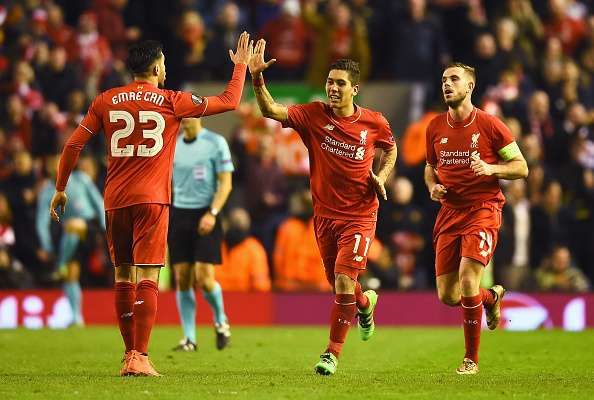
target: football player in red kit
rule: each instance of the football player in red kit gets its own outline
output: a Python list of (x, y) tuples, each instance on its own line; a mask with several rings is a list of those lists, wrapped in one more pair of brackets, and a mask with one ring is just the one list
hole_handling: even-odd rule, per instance
[[(328, 281), (334, 289), (335, 299), (332, 311), (329, 343), (315, 367), (317, 373), (327, 375), (335, 373), (339, 355), (342, 349), (350, 324), (357, 313), (360, 336), (364, 340), (368, 340), (374, 332), (373, 315), (378, 295), (372, 289), (363, 293), (357, 279), (359, 274), (366, 268), (367, 254), (375, 233), (379, 195), (386, 199), (384, 184), (396, 161), (397, 151), (391, 128), (382, 114), (362, 107), (353, 102), (359, 90), (359, 67), (357, 62), (344, 59), (331, 64), (326, 83), (327, 102), (315, 102), (287, 107), (274, 101), (264, 84), (262, 72), (276, 60), (264, 61), (265, 40), (260, 40), (256, 45), (249, 67), (258, 104), (264, 116), (281, 122), (283, 126), (295, 129), (308, 149), (311, 173), (310, 182), (314, 207), (314, 220), (316, 237)], [(383, 149), (383, 157), (377, 175), (371, 170), (376, 148)]]
[(450, 306), (461, 306), (466, 352), (461, 365), (456, 370), (458, 374), (476, 374), (478, 370), (478, 353), (480, 338), (482, 313), (484, 308), (489, 329), (496, 329), (500, 318), (500, 304), (506, 290), (498, 284), (487, 290), (479, 287), (484, 267), (490, 262), (497, 243), (498, 233), (502, 219), (502, 208), (505, 200), (499, 186), (499, 179), (520, 179), (528, 176), (528, 166), (510, 131), (504, 123), (474, 106), (471, 101), (471, 96), (476, 83), (475, 69), (460, 63), (454, 63), (445, 68), (442, 78), (442, 92), (449, 110), (432, 119), (427, 129), (425, 181), (432, 200), (442, 203), (435, 225), (433, 235), (436, 258), (436, 281), (439, 300)]
[(85, 117), (65, 145), (59, 165), (55, 193), (51, 202), (50, 213), (55, 220), (59, 220), (57, 209), (63, 210), (67, 202), (65, 188), (70, 174), (85, 143), (102, 130), (106, 138), (108, 161), (105, 189), (106, 230), (111, 259), (115, 269), (115, 307), (120, 330), (126, 349), (121, 375), (159, 375), (148, 360), (148, 343), (156, 315), (159, 271), (165, 262), (171, 192), (172, 166), (176, 140), (182, 118), (207, 116), (235, 109), (240, 102), (248, 62), (254, 49), (246, 31), (239, 38), (236, 52), (228, 51), (235, 66), (233, 75), (224, 92), (217, 96), (202, 97), (191, 93), (163, 89), (166, 75), (165, 60), (161, 44), (155, 41), (144, 41), (129, 48), (128, 65), (134, 77), (133, 81), (127, 85), (103, 92), (94, 99)]

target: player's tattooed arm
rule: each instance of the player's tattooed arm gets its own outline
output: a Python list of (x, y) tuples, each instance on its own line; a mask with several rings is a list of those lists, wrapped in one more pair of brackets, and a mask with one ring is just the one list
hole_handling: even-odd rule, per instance
[(437, 175), (434, 166), (426, 163), (424, 174), (424, 180), (430, 195), (430, 198), (434, 201), (440, 201), (447, 193), (447, 189), (443, 185), (439, 183)]
[(392, 171), (396, 162), (397, 154), (397, 147), (394, 145), (393, 147), (387, 150), (383, 150), (383, 154), (380, 163), (379, 171), (377, 175), (370, 169), (370, 174), (371, 180), (373, 184), (378, 195), (385, 200), (387, 200), (387, 195), (385, 187), (385, 183), (388, 177)]
[(267, 62), (264, 61), (264, 53), (266, 43), (264, 39), (260, 39), (256, 44), (253, 54), (249, 61), (248, 65), (252, 78), (253, 86), (258, 104), (263, 116), (282, 122), (286, 121), (288, 117), (288, 108), (284, 105), (276, 103), (264, 84), (263, 71), (266, 69), (276, 61), (276, 59), (272, 59)]

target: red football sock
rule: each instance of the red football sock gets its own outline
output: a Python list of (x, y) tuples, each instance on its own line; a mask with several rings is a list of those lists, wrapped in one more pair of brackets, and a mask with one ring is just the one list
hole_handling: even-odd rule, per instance
[(326, 352), (330, 352), (338, 358), (342, 348), (349, 328), (356, 314), (356, 302), (354, 294), (335, 294), (335, 303), (332, 308), (331, 317), (330, 340)]
[(135, 349), (141, 353), (147, 353), (148, 345), (152, 329), (156, 316), (157, 306), (158, 288), (156, 282), (149, 280), (143, 280), (137, 285), (136, 296), (136, 300), (134, 304), (135, 332)]
[(463, 314), (463, 324), (465, 340), (465, 346), (466, 350), (465, 357), (470, 359), (477, 363), (478, 363), (478, 352), (480, 343), (481, 323), (483, 309), (482, 307), (481, 294), (478, 295), (467, 297), (462, 296), (461, 302)]
[(369, 300), (367, 296), (363, 294), (363, 292), (360, 284), (357, 280), (355, 288), (356, 304), (356, 305), (359, 310), (363, 310), (368, 308), (370, 304), (369, 305)]
[(488, 308), (492, 307), (495, 303), (496, 300), (494, 295), (492, 291), (488, 289), (480, 288), (480, 293), (482, 300), (483, 305), (487, 308)]
[(115, 309), (118, 321), (119, 328), (126, 347), (126, 353), (134, 349), (134, 341), (135, 331), (133, 307), (136, 295), (135, 291), (136, 285), (130, 282), (115, 282)]

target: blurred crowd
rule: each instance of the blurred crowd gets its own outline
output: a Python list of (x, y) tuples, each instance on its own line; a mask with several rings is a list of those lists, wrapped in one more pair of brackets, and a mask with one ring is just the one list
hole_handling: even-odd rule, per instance
[[(49, 286), (55, 280), (55, 255), (42, 247), (36, 227), (39, 212), (47, 212), (47, 204), (38, 204), (40, 188), (54, 178), (56, 157), (75, 126), (79, 123), (96, 93), (130, 81), (125, 66), (127, 45), (141, 39), (158, 39), (165, 44), (168, 88), (177, 89), (190, 82), (228, 80), (231, 66), (226, 50), (233, 47), (243, 29), (266, 39), (268, 56), (279, 61), (266, 73), (269, 81), (305, 82), (312, 87), (323, 87), (329, 62), (345, 56), (360, 61), (364, 88), (367, 81), (388, 81), (406, 84), (410, 89), (409, 125), (404, 132), (396, 132), (400, 155), (395, 176), (387, 183), (389, 201), (381, 203), (376, 239), (370, 250), (368, 271), (364, 278), (368, 286), (404, 290), (430, 288), (434, 283), (431, 232), (438, 205), (431, 202), (421, 179), (425, 162), (425, 129), (432, 117), (443, 110), (440, 87), (441, 68), (453, 59), (476, 67), (478, 82), (473, 99), (483, 109), (502, 118), (514, 134), (531, 168), (529, 179), (503, 183), (507, 202), (493, 267), (495, 279), (512, 289), (533, 290), (586, 291), (594, 278), (594, 1), (590, 0), (212, 0), (5, 0), (0, 6), (0, 287)], [(308, 156), (295, 133), (259, 116), (253, 104), (243, 104), (237, 112), (241, 122), (232, 132), (221, 132), (230, 140), (235, 162), (234, 192), (225, 214), (226, 236), (223, 266), (216, 272), (225, 290), (328, 290), (313, 234), (311, 195), (308, 190)], [(83, 285), (110, 286), (112, 273), (101, 232), (94, 230), (83, 252)], [(78, 167), (102, 190), (106, 164), (103, 139), (99, 134), (87, 147)], [(50, 226), (54, 236), (60, 235), (60, 225)]]

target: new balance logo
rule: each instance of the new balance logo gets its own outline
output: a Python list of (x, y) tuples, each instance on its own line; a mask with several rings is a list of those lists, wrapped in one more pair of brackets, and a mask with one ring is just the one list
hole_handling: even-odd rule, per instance
[(472, 325), (476, 325), (478, 324), (478, 320), (466, 320), (465, 318), (464, 323), (467, 324)]
[(362, 261), (364, 257), (359, 255), (355, 255), (353, 259), (353, 260), (357, 262), (361, 262)]
[(129, 318), (133, 316), (133, 312), (128, 312), (130, 313), (124, 313), (119, 317), (122, 318)]
[(448, 139), (447, 137), (443, 137), (442, 139), (441, 137), (440, 144), (446, 144), (448, 143)]
[(135, 302), (134, 301), (134, 305), (140, 305), (144, 303), (144, 302), (143, 300), (139, 300)]
[(324, 128), (330, 131), (334, 130), (335, 127), (333, 125), (329, 124), (324, 127)]
[(337, 321), (342, 324), (349, 325), (351, 324), (351, 322), (347, 320), (339, 318), (338, 319)]

